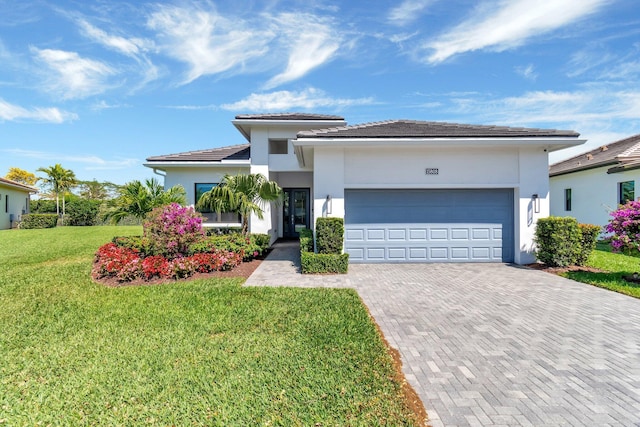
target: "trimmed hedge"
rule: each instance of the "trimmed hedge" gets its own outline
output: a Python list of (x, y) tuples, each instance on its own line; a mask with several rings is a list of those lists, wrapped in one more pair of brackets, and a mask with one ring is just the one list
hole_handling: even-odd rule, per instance
[(310, 252), (301, 252), (301, 269), (303, 274), (337, 273), (344, 274), (348, 272), (348, 266), (349, 254), (322, 254)]
[(541, 218), (537, 222), (534, 240), (537, 246), (537, 259), (547, 265), (555, 267), (564, 267), (572, 265), (584, 265), (595, 247), (596, 240), (601, 231), (599, 226), (578, 223), (576, 219), (571, 217), (556, 217), (552, 216), (547, 218)]
[(329, 217), (322, 217), (317, 219), (316, 224), (316, 244), (317, 252), (323, 254), (341, 254), (343, 250), (344, 222), (343, 218)]
[(576, 265), (582, 266), (585, 265), (591, 253), (592, 253), (596, 246), (597, 239), (602, 231), (602, 227), (596, 225), (588, 224), (579, 224), (579, 228), (581, 233), (580, 250), (576, 258)]
[(314, 252), (313, 235), (311, 230), (305, 228), (305, 229), (300, 230), (299, 234), (300, 244), (300, 248), (301, 252)]
[(19, 223), (19, 228), (24, 229), (38, 229), (51, 228), (55, 228), (59, 217), (55, 214), (35, 214), (26, 214), (22, 215), (20, 225)]

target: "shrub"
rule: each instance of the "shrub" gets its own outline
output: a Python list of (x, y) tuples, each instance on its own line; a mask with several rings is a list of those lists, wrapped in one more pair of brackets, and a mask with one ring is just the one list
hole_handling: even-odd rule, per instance
[(138, 252), (130, 248), (117, 246), (115, 243), (109, 243), (100, 247), (96, 254), (96, 262), (94, 272), (98, 277), (117, 277), (120, 281), (132, 280), (138, 275), (141, 270), (140, 259)]
[(142, 261), (142, 271), (144, 278), (148, 280), (156, 277), (161, 278), (166, 277), (170, 277), (172, 273), (170, 262), (164, 257), (160, 255), (154, 255), (146, 257)]
[(90, 200), (77, 197), (73, 197), (66, 205), (65, 225), (78, 226), (89, 226), (96, 225), (98, 221), (98, 216), (102, 202), (98, 200)]
[(534, 240), (537, 246), (537, 250), (536, 257), (542, 262), (550, 266), (557, 266), (562, 267), (574, 264), (580, 251), (581, 233), (576, 219), (569, 217), (553, 217), (540, 218), (537, 222)]
[(596, 246), (597, 239), (602, 230), (602, 227), (590, 224), (578, 224), (581, 236), (580, 241), (579, 250), (577, 254), (575, 264), (580, 266), (585, 265), (590, 255)]
[(335, 273), (339, 273), (342, 274), (347, 273), (348, 269), (349, 254), (322, 254), (310, 252), (301, 252), (301, 270), (303, 274)]
[(611, 245), (614, 251), (636, 251), (640, 250), (640, 201), (631, 201), (621, 206), (610, 214), (612, 218), (605, 227), (606, 233), (614, 233), (611, 237)]
[(54, 200), (39, 199), (31, 200), (29, 206), (31, 213), (56, 213), (56, 201)]
[(316, 222), (316, 247), (318, 253), (327, 254), (341, 254), (343, 249), (344, 221), (342, 218), (326, 217), (318, 218)]
[(151, 242), (148, 238), (141, 236), (117, 236), (112, 239), (112, 243), (115, 243), (117, 246), (132, 249), (139, 253), (141, 257), (144, 257), (153, 255)]
[(51, 228), (55, 228), (59, 217), (55, 214), (25, 214), (21, 216), (21, 221), (18, 228), (25, 229), (38, 229)]
[(184, 256), (188, 254), (190, 245), (203, 240), (204, 234), (202, 227), (202, 216), (191, 207), (183, 207), (176, 203), (156, 208), (147, 216), (147, 220), (143, 223), (144, 236), (148, 238), (151, 243), (151, 249), (153, 254), (158, 255), (163, 255), (170, 259)]
[(314, 252), (313, 238), (313, 234), (311, 230), (305, 228), (305, 229), (300, 230), (299, 234), (300, 244), (300, 248), (301, 252)]

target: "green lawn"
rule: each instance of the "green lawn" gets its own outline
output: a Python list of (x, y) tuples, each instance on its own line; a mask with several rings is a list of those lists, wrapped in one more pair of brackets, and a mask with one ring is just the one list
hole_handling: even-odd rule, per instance
[(603, 271), (601, 272), (571, 271), (562, 274), (563, 276), (577, 281), (591, 284), (597, 286), (640, 298), (640, 285), (632, 284), (625, 281), (622, 277), (624, 275), (630, 275), (636, 272), (640, 272), (640, 258), (638, 257), (611, 252), (610, 245), (603, 243), (598, 243), (597, 247), (588, 260), (587, 266), (596, 268)]
[(89, 276), (94, 251), (113, 236), (141, 234), (140, 227), (66, 227), (44, 230), (0, 230), (0, 425), (284, 425), (288, 426), (379, 425), (416, 425), (420, 422), (406, 406), (400, 384), (394, 380), (392, 360), (354, 290), (270, 288), (241, 288), (242, 279), (199, 280), (165, 285), (109, 288), (92, 282)]

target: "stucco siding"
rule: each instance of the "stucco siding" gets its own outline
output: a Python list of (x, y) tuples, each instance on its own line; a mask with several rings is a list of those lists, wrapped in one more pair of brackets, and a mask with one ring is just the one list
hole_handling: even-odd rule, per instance
[[(607, 174), (608, 167), (599, 168), (576, 172), (569, 174), (550, 177), (550, 185), (551, 215), (558, 216), (568, 216), (575, 217), (579, 222), (603, 226), (607, 224), (610, 217), (609, 213), (618, 207), (618, 186), (620, 182), (635, 181), (635, 199), (640, 195), (640, 170), (635, 170), (611, 174)], [(565, 211), (565, 192), (567, 188), (571, 188), (571, 211)]]
[[(14, 189), (6, 186), (0, 185), (0, 229), (8, 229), (12, 226), (16, 227), (16, 223), (20, 218), (23, 213), (27, 213), (29, 208), (28, 205), (29, 193)], [(10, 214), (13, 214), (14, 222), (13, 224), (10, 222)]]

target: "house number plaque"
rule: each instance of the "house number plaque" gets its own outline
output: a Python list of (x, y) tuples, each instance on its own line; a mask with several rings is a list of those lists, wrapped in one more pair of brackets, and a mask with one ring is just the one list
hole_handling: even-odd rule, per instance
[(438, 175), (439, 173), (439, 169), (437, 168), (426, 168), (426, 175)]

